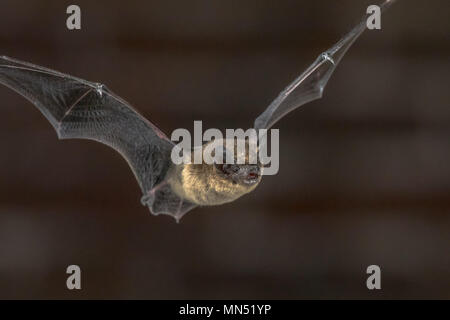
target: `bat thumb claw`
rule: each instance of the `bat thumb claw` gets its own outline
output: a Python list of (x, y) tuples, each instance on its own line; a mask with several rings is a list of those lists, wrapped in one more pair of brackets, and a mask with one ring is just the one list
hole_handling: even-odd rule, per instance
[(141, 198), (141, 204), (144, 206), (148, 206), (149, 202), (151, 202), (153, 198), (153, 196), (148, 194), (147, 195), (143, 195)]

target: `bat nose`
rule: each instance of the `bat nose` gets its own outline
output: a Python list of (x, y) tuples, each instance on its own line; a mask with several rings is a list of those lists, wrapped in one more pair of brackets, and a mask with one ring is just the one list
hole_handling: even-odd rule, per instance
[(260, 170), (259, 166), (255, 165), (251, 165), (253, 166), (250, 166), (249, 171), (248, 170), (249, 174), (254, 174), (258, 175), (260, 174)]

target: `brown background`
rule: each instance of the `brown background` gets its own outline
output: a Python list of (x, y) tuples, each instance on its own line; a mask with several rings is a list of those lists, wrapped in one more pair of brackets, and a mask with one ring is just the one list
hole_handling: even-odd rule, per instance
[[(383, 30), (367, 32), (349, 52), (328, 85), (324, 99), (309, 104), (277, 123), (281, 137), (280, 173), (266, 178), (254, 193), (226, 206), (195, 209), (177, 225), (170, 217), (154, 217), (138, 202), (142, 193), (122, 157), (102, 144), (78, 140), (59, 142), (49, 123), (29, 102), (8, 89), (0, 86), (0, 298), (450, 298), (450, 85), (449, 0), (407, 0), (397, 3), (382, 21)], [(279, 91), (351, 27), (373, 1), (287, 1), (75, 1), (82, 9), (82, 31), (68, 31), (65, 26), (67, 1), (0, 0), (0, 53), (108, 85), (167, 133), (179, 127), (193, 129), (193, 120), (203, 120), (204, 127), (232, 128), (248, 127)], [(66, 266), (77, 263), (82, 269), (82, 291), (75, 292), (65, 289)], [(366, 289), (366, 267), (372, 263), (382, 266), (382, 290), (374, 293)]]

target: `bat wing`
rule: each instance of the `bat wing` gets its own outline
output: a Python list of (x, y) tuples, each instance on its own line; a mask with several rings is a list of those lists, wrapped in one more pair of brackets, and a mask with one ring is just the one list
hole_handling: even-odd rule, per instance
[(170, 157), (171, 151), (174, 144), (155, 126), (133, 109), (130, 105), (101, 84), (93, 83), (41, 67), (2, 56), (0, 60), (0, 83), (14, 90), (32, 102), (44, 115), (55, 129), (60, 139), (80, 138), (94, 140), (110, 146), (117, 151), (126, 159), (134, 174), (143, 192), (142, 203), (149, 206), (150, 210), (153, 214), (168, 214), (178, 219), (185, 213), (195, 206), (175, 194), (165, 180), (172, 163)]
[[(359, 24), (355, 27), (344, 37), (340, 41), (327, 51), (319, 55), (315, 62), (310, 66), (293, 82), (285, 89), (280, 94), (269, 106), (263, 113), (256, 118), (254, 125), (256, 129), (269, 129), (275, 123), (288, 113), (301, 106), (307, 103), (322, 97), (324, 90), (329, 79), (339, 63), (347, 51), (363, 32), (366, 28), (366, 23), (367, 19), (366, 15)], [(397, 0), (386, 0), (379, 6), (382, 12), (392, 5)]]

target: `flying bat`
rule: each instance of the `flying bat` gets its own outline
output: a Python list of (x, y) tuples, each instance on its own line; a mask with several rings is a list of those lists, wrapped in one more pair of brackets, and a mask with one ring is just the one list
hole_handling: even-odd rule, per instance
[[(120, 153), (129, 164), (143, 193), (141, 200), (142, 204), (148, 206), (153, 215), (166, 214), (172, 216), (178, 221), (187, 212), (197, 206), (207, 206), (218, 205), (233, 201), (255, 189), (261, 180), (263, 168), (261, 164), (214, 164), (176, 164), (171, 161), (171, 152), (175, 144), (153, 124), (137, 112), (133, 107), (102, 84), (91, 82), (39, 66), (7, 57), (0, 56), (0, 83), (10, 88), (26, 98), (39, 109), (55, 129), (59, 139), (69, 139), (74, 138), (95, 140), (111, 147)], [(361, 22), (336, 44), (325, 52), (282, 92), (254, 122), (254, 129), (268, 129), (289, 112), (309, 102), (321, 98), (328, 80), (347, 51), (366, 28), (366, 15)], [(397, 0), (385, 0), (380, 6), (382, 12)]]

